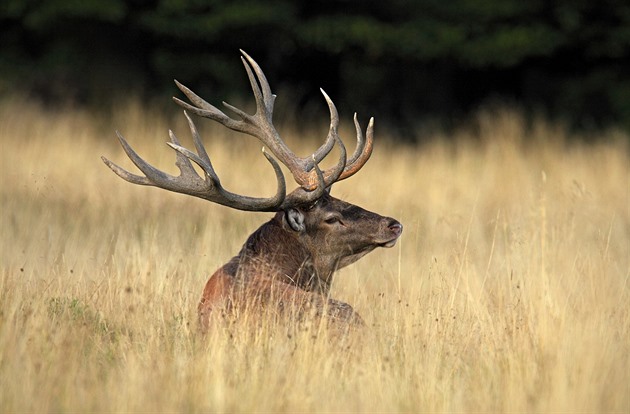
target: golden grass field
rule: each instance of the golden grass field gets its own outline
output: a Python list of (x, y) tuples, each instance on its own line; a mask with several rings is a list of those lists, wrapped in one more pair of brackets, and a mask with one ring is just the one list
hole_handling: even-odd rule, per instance
[[(538, 119), (527, 123), (517, 110), (487, 110), (449, 137), (435, 132), (424, 146), (395, 145), (377, 119), (375, 153), (361, 173), (335, 186), (333, 195), (401, 221), (406, 228), (397, 247), (378, 250), (336, 275), (332, 297), (348, 302), (363, 316), (370, 328), (339, 338), (315, 328), (294, 332), (289, 323), (270, 319), (255, 329), (246, 323), (215, 326), (206, 337), (197, 332), (196, 305), (208, 276), (237, 252), (248, 235), (271, 216), (267, 214), (238, 212), (200, 200), (123, 182), (101, 163), (101, 155), (132, 169), (113, 133), (118, 128), (145, 159), (174, 174), (174, 152), (165, 145), (169, 126), (188, 147), (192, 147), (182, 113), (172, 116), (132, 101), (117, 110), (95, 115), (75, 110), (47, 111), (17, 99), (0, 104), (1, 237), (0, 310), (0, 412), (630, 412), (630, 202), (629, 137), (618, 131), (603, 132), (593, 145), (570, 139), (564, 127)], [(265, 196), (274, 193), (274, 175), (253, 138), (227, 133), (207, 120), (197, 122), (224, 186), (242, 194)], [(291, 145), (308, 155), (326, 135), (327, 120), (321, 119), (321, 127), (302, 132), (288, 124), (280, 128)], [(347, 108), (340, 108), (346, 142), (353, 149), (353, 133)]]

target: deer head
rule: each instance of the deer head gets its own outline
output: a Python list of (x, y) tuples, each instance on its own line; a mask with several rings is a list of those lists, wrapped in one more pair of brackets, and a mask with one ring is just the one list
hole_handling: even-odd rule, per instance
[(351, 264), (378, 247), (393, 247), (402, 231), (402, 225), (397, 221), (391, 218), (381, 216), (357, 206), (333, 197), (326, 193), (314, 202), (308, 205), (289, 207), (275, 219), (282, 221), (284, 227), (292, 231), (311, 256), (320, 289), (327, 291), (330, 286), (332, 276), (336, 270)]

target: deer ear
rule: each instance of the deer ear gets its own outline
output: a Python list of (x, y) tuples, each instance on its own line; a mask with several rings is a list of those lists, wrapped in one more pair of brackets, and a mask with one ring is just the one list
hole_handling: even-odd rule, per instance
[(285, 219), (292, 230), (297, 232), (301, 232), (305, 230), (304, 218), (304, 214), (300, 210), (293, 208), (288, 208), (285, 213)]
[(326, 194), (330, 195), (332, 188), (332, 183), (330, 186), (326, 187), (325, 191), (326, 193)]

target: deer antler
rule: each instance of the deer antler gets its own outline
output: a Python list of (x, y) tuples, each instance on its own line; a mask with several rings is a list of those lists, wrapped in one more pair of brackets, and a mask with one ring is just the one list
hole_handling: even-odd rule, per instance
[(317, 174), (313, 167), (327, 156), (337, 142), (344, 155), (334, 167), (323, 172), (324, 180), (327, 186), (353, 175), (366, 163), (372, 153), (373, 135), (373, 117), (370, 121), (367, 130), (367, 140), (364, 138), (355, 113), (355, 125), (357, 132), (357, 147), (350, 160), (345, 160), (345, 150), (338, 134), (339, 117), (335, 105), (322, 88), (321, 91), (329, 107), (331, 120), (328, 136), (323, 145), (310, 157), (301, 158), (295, 155), (281, 139), (272, 122), (273, 107), (276, 96), (272, 94), (267, 79), (259, 66), (251, 57), (241, 50), (243, 63), (247, 73), (256, 101), (256, 112), (253, 116), (223, 101), (224, 106), (239, 116), (242, 120), (234, 120), (215, 107), (204, 100), (182, 84), (176, 81), (177, 85), (180, 89), (195, 106), (174, 98), (177, 103), (186, 109), (200, 116), (212, 119), (233, 130), (251, 135), (257, 138), (266, 145), (269, 149), (283, 164), (287, 166), (298, 184), (308, 191), (314, 190), (318, 183)]
[[(248, 211), (276, 211), (285, 199), (286, 193), (285, 180), (279, 165), (271, 156), (264, 152), (265, 157), (273, 166), (278, 185), (276, 194), (269, 198), (259, 198), (243, 196), (232, 193), (224, 189), (201, 142), (197, 129), (187, 113), (185, 113), (198, 155), (181, 146), (173, 131), (168, 131), (172, 142), (166, 143), (176, 150), (176, 164), (182, 174), (176, 177), (165, 173), (157, 169), (145, 161), (134, 151), (121, 134), (117, 131), (118, 138), (123, 148), (130, 159), (146, 176), (141, 176), (130, 173), (104, 157), (100, 157), (105, 164), (119, 176), (127, 181), (135, 184), (155, 186), (171, 191), (194, 196), (236, 209)], [(201, 178), (194, 169), (189, 159), (193, 161), (201, 167), (205, 174), (205, 179)]]
[[(271, 153), (287, 167), (300, 187), (287, 196), (284, 178), (278, 163), (262, 149), (263, 153), (274, 169), (278, 184), (276, 195), (269, 198), (257, 198), (238, 195), (225, 190), (214, 170), (194, 124), (185, 111), (196, 149), (197, 154), (181, 146), (172, 131), (168, 131), (172, 141), (168, 144), (176, 151), (177, 159), (176, 164), (180, 170), (180, 176), (175, 177), (158, 170), (139, 157), (122, 136), (117, 132), (121, 145), (134, 164), (144, 173), (144, 177), (130, 173), (103, 157), (103, 161), (118, 175), (131, 183), (154, 186), (168, 190), (198, 197), (233, 208), (248, 211), (277, 211), (293, 205), (311, 202), (322, 196), (327, 187), (356, 173), (369, 159), (373, 146), (373, 118), (370, 118), (365, 139), (355, 113), (354, 120), (357, 136), (357, 146), (352, 156), (348, 160), (345, 148), (338, 134), (339, 117), (335, 105), (325, 92), (321, 90), (329, 107), (331, 121), (326, 141), (309, 157), (299, 158), (286, 146), (273, 125), (272, 119), (275, 97), (261, 68), (251, 57), (241, 50), (243, 63), (249, 79), (256, 102), (256, 111), (252, 116), (223, 101), (224, 106), (236, 114), (241, 120), (231, 118), (177, 81), (175, 83), (194, 105), (189, 104), (177, 98), (172, 99), (190, 112), (216, 121), (230, 129), (256, 137), (268, 148)], [(324, 171), (317, 166), (330, 152), (336, 143), (340, 148), (340, 156), (336, 165)], [(201, 178), (194, 169), (190, 161), (199, 165), (205, 173), (205, 178)]]

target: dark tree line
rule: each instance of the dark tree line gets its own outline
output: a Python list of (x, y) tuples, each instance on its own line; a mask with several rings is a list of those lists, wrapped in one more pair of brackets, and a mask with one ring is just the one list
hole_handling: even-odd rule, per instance
[(449, 119), (493, 100), (505, 101), (568, 120), (576, 127), (604, 126), (613, 123), (630, 127), (630, 3), (626, 0), (448, 0), (376, 0), (306, 1), (270, 0), (3, 0), (0, 10), (0, 93), (23, 92), (52, 104), (64, 102), (93, 105), (133, 92), (145, 96), (173, 95), (173, 77), (215, 100), (249, 93), (237, 50), (242, 47), (262, 65), (275, 90), (288, 96), (297, 111), (326, 110), (317, 91), (322, 86), (340, 106), (412, 127), (428, 117)]

